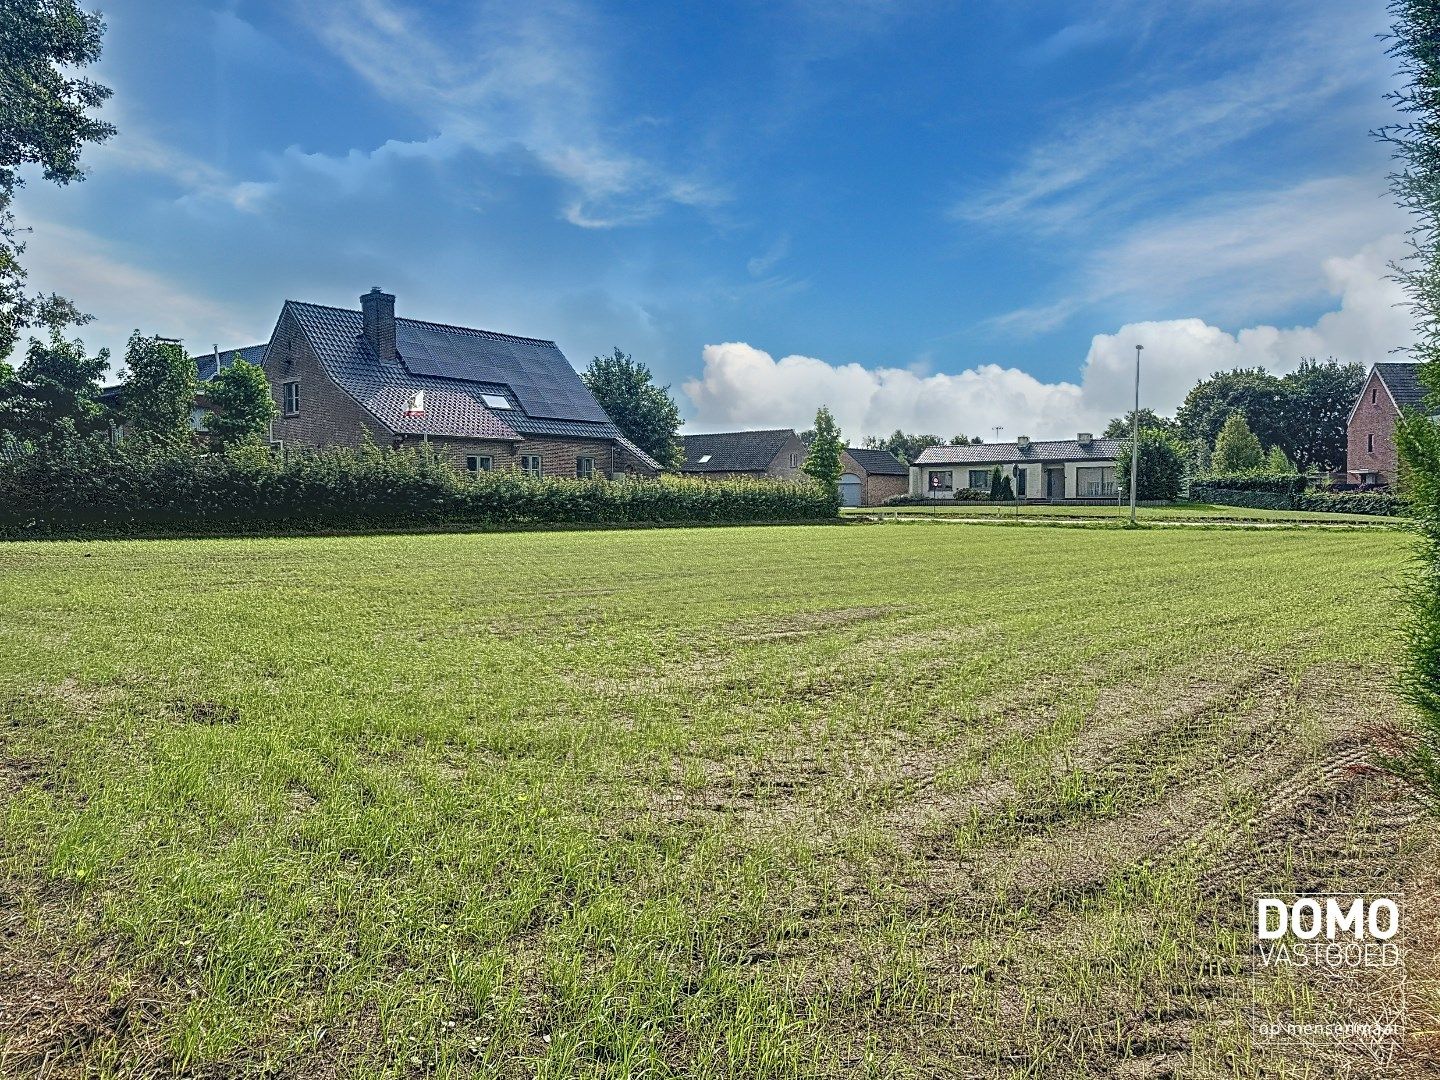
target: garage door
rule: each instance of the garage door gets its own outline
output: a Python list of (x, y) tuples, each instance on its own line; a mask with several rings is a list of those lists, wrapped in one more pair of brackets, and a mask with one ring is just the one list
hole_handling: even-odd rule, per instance
[(842, 506), (861, 506), (863, 486), (861, 478), (852, 474), (845, 474), (841, 477), (839, 487)]

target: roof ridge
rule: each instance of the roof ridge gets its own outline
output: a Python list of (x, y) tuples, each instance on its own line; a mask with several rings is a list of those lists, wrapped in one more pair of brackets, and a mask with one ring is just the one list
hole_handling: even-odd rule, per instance
[(696, 433), (680, 436), (681, 438), (712, 437), (727, 435), (755, 435), (793, 433), (794, 429), (790, 428), (782, 429), (744, 429), (731, 431)]
[[(396, 323), (406, 323), (438, 329), (540, 345), (557, 345), (554, 340), (537, 338), (503, 332), (436, 322), (396, 315)], [(345, 313), (363, 318), (363, 310), (353, 309), (305, 301), (287, 299), (284, 303), (325, 310)]]

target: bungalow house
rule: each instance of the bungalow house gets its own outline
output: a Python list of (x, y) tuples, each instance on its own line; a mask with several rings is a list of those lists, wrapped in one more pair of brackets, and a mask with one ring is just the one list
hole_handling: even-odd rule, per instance
[(1394, 438), (1396, 425), (1402, 411), (1416, 409), (1423, 405), (1427, 391), (1418, 378), (1419, 364), (1403, 362), (1382, 362), (1373, 365), (1347, 420), (1347, 480), (1352, 484), (1389, 486), (1395, 482), (1398, 462), (1398, 456)]
[(772, 429), (767, 430), (728, 432), (681, 436), (686, 458), (680, 469), (683, 474), (706, 478), (765, 477), (794, 480), (804, 478), (801, 468), (808, 450), (793, 429)]
[(1032, 441), (1024, 436), (1011, 443), (987, 443), (937, 446), (924, 449), (910, 467), (910, 494), (938, 499), (952, 499), (961, 488), (989, 493), (994, 467), (1012, 477), (1012, 487), (1019, 499), (1035, 501), (1107, 501), (1117, 498), (1116, 461), (1122, 447), (1120, 440), (1094, 438), (1090, 433), (1080, 433), (1074, 440)]
[(839, 485), (842, 506), (878, 506), (889, 498), (905, 494), (908, 486), (908, 470), (905, 464), (888, 451), (881, 449), (851, 448), (844, 449), (842, 456), (843, 473)]
[(532, 475), (587, 478), (658, 474), (660, 466), (622, 434), (589, 391), (554, 342), (395, 316), (395, 296), (374, 288), (361, 297), (359, 311), (286, 300), (264, 353), (263, 365), (280, 413), (272, 428), (274, 442), (289, 447), (357, 446), (367, 440), (397, 447), (426, 443), (452, 462), (473, 472), (514, 467)]

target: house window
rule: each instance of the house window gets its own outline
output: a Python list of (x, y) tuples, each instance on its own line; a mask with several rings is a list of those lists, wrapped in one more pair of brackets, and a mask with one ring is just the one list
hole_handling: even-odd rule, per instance
[(592, 457), (578, 457), (576, 460), (576, 476), (580, 479), (592, 479), (594, 475), (594, 469), (595, 459)]
[(468, 456), (466, 459), (466, 468), (471, 473), (476, 473), (480, 471), (490, 472), (493, 467), (493, 460), (491, 456)]
[(799, 460), (798, 454), (794, 453), (790, 453), (790, 467), (795, 468), (798, 466)]
[(300, 413), (300, 385), (298, 381), (288, 381), (282, 384), (282, 397), (283, 415), (288, 416), (294, 416)]
[(986, 490), (990, 489), (991, 472), (988, 470), (969, 470), (968, 477), (968, 487), (973, 490)]
[(1024, 468), (1018, 468), (1015, 473), (1015, 478), (1014, 491), (1017, 497), (1024, 497), (1027, 493), (1027, 485), (1028, 469)]
[(1094, 467), (1090, 468), (1076, 468), (1076, 496), (1083, 498), (1098, 498), (1113, 497), (1116, 493), (1115, 467)]
[(1371, 393), (1371, 401), (1372, 405), (1377, 404), (1378, 400), (1378, 388), (1372, 388)]
[(953, 491), (953, 472), (948, 470), (941, 471), (932, 469), (928, 474), (928, 487), (930, 491)]
[(521, 469), (525, 474), (538, 477), (542, 474), (542, 460), (540, 455), (521, 455)]
[(1372, 453), (1374, 452), (1374, 441), (1375, 437), (1373, 433), (1367, 435), (1367, 452)]

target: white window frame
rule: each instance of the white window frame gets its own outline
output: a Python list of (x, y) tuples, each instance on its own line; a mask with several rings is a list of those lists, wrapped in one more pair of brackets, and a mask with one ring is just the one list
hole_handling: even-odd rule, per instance
[(472, 474), (492, 471), (493, 467), (493, 457), (489, 455), (472, 455), (466, 457), (466, 470)]
[(300, 379), (292, 379), (282, 382), (282, 414), (287, 417), (298, 416), (301, 410)]
[[(576, 475), (577, 479), (593, 479), (595, 472), (595, 458), (592, 456), (578, 456), (576, 459)], [(582, 462), (589, 467), (582, 469)]]
[(542, 455), (538, 454), (523, 454), (520, 460), (521, 470), (524, 474), (538, 477), (543, 475), (543, 462)]

